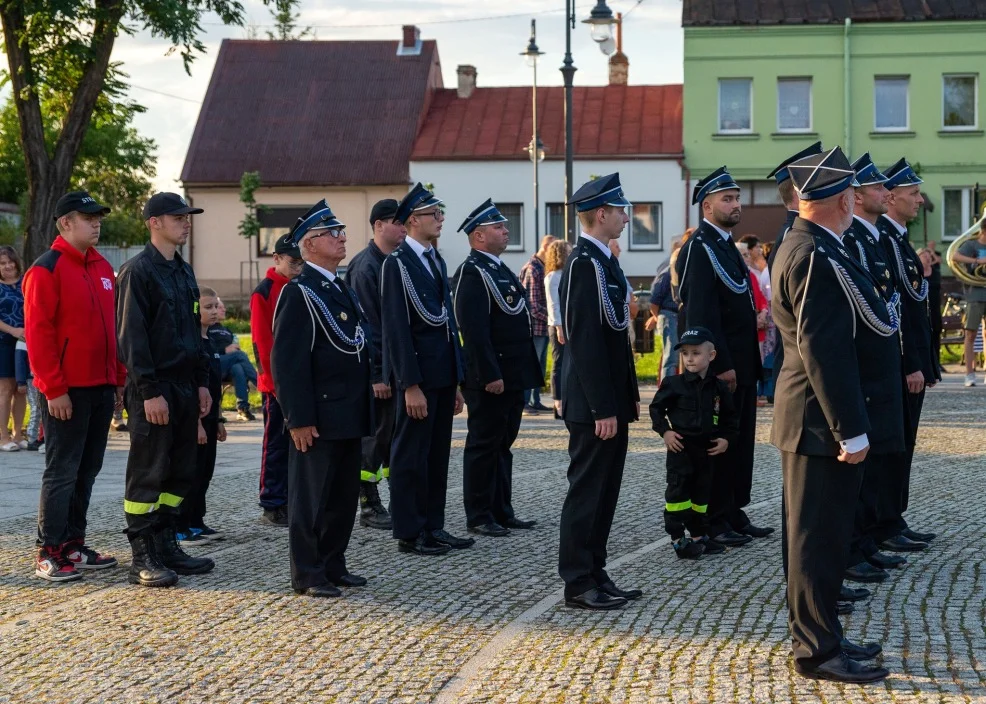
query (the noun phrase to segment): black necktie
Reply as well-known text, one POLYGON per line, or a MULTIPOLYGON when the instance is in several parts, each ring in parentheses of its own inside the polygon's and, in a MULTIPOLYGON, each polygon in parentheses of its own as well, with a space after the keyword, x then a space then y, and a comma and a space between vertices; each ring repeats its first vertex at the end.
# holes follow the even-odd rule
POLYGON ((439 291, 444 290, 441 283, 442 277, 441 271, 437 264, 435 257, 435 250, 432 248, 425 252, 429 267, 434 278, 439 291))

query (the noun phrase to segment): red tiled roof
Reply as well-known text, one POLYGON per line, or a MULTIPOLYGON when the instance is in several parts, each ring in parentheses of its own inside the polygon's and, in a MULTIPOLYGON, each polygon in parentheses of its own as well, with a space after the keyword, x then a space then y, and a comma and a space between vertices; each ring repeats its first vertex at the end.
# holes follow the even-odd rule
POLYGON ((682 26, 782 24, 818 24, 841 23, 847 18, 859 22, 927 21, 986 19, 986 0, 683 0, 682 26))
POLYGON ((186 184, 238 184, 244 171, 259 171, 264 185, 384 185, 408 183, 410 150, 431 93, 429 87, 443 87, 436 43, 424 40, 420 56, 396 56, 398 41, 281 41, 223 40, 180 178, 186 184))
MULTIPOLYGON (((575 156, 582 158, 660 156, 679 157, 683 154, 682 122, 682 85, 576 86, 573 93, 573 131, 575 156)), ((532 132, 532 90, 528 87, 475 88, 469 98, 459 99, 456 90, 446 89, 436 91, 411 155, 411 161, 440 160, 525 159, 532 132)), ((564 87, 538 88, 538 112, 539 134, 549 158, 565 158, 564 87)))

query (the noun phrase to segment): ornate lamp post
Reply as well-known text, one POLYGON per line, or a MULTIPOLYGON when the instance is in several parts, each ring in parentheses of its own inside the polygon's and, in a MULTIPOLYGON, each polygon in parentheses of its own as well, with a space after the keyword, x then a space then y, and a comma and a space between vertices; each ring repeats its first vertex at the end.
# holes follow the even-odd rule
POLYGON ((532 121, 532 139, 526 150, 533 164, 534 206, 534 214, 535 232, 534 246, 538 248, 540 240, 539 215, 539 164, 545 157, 544 145, 538 137, 537 108, 537 66, 539 58, 545 53, 540 51, 536 43, 536 21, 532 18, 530 39, 526 50, 520 54, 525 57, 527 63, 533 70, 532 121))

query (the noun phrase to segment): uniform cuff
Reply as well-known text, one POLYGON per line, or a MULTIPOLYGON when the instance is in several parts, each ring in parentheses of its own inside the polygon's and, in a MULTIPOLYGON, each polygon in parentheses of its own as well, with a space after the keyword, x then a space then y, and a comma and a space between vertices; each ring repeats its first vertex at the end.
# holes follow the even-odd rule
POLYGON ((861 451, 869 446, 868 435, 864 433, 862 435, 839 442, 841 447, 845 452, 852 454, 861 451))

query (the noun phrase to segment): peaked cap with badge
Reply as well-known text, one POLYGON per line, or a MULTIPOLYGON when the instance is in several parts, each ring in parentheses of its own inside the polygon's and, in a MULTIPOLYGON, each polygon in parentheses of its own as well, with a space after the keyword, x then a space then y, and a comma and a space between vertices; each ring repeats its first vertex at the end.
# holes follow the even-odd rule
POLYGON ((632 205, 625 197, 620 181, 618 172, 589 181, 582 185, 572 196, 568 205, 575 205, 577 212, 584 212, 607 206, 611 206, 623 208, 632 205))
POLYGON ((796 190, 802 200, 819 200, 836 195, 851 187, 855 187, 859 185, 855 178, 855 172, 840 147, 836 146, 830 151, 806 157, 790 164, 788 168, 796 190))
POLYGON ((806 157, 822 153, 823 151, 821 141, 817 141, 808 147, 790 156, 779 164, 772 172, 767 175, 767 178, 775 178, 777 186, 790 179, 790 174, 787 167, 792 163, 806 157))
POLYGON ((486 201, 476 208, 470 213, 456 231, 464 231, 466 235, 471 234, 478 226, 490 225, 505 222, 508 220, 498 209, 490 197, 486 201))
POLYGON ((885 186, 889 191, 898 186, 918 185, 924 183, 914 170, 904 157, 903 157, 884 172, 887 179, 885 186))
POLYGON ((440 205, 444 202, 438 198, 421 183, 419 181, 404 198, 399 202, 396 213, 394 216, 394 222, 403 224, 416 211, 422 210, 436 205, 440 205))
POLYGON ((863 186, 885 184, 888 180, 886 176, 880 172, 873 162, 869 152, 866 152, 855 161, 851 165, 856 174, 856 180, 859 186, 863 186))
POLYGON ((324 198, 309 209, 304 215, 298 218, 290 233, 296 245, 310 231, 335 228, 346 228, 345 224, 338 220, 324 198))
POLYGON ((692 204, 695 205, 699 204, 708 196, 718 192, 729 190, 740 190, 740 187, 728 172, 726 166, 722 166, 696 183, 693 191, 692 204))

